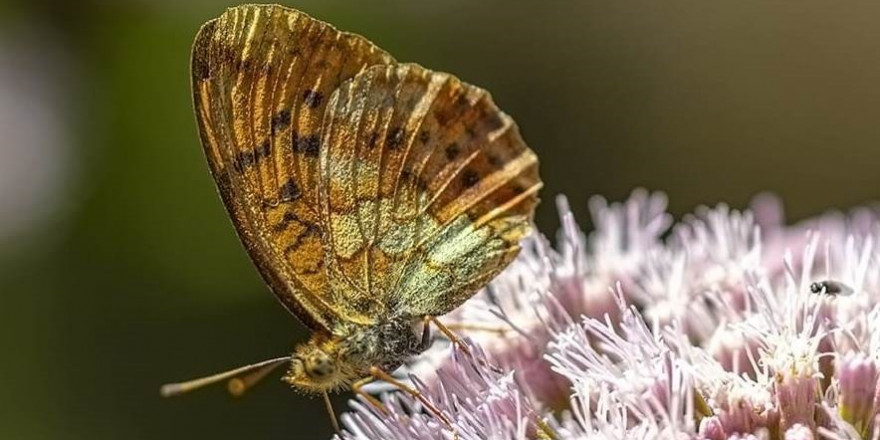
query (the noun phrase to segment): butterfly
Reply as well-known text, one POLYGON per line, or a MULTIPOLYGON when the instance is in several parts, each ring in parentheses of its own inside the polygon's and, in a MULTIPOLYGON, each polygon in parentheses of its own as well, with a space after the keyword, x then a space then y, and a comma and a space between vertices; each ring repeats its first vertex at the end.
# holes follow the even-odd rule
POLYGON ((283 380, 302 392, 323 394, 352 387, 381 371, 392 371, 429 346, 427 319, 448 313, 468 299, 510 263, 520 250, 519 242, 529 231, 541 184, 536 154, 525 144, 514 121, 498 109, 488 93, 449 74, 432 71, 413 63, 401 63, 362 36, 340 31, 301 12, 275 5, 245 5, 232 8, 202 26, 194 41, 191 64, 193 99, 201 142, 216 185, 246 251, 279 301, 312 331, 310 340, 297 346, 293 354, 202 379, 163 387, 163 394, 175 394, 254 371, 260 373, 229 383, 241 391, 270 369, 285 363, 290 366, 283 380))

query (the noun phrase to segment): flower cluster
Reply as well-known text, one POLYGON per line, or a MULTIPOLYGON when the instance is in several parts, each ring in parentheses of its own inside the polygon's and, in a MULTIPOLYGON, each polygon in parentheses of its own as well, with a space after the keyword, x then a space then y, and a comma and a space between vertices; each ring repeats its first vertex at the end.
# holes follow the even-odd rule
POLYGON ((663 195, 637 189, 626 202, 610 204, 599 197, 590 202, 595 229, 589 236, 579 229, 563 198, 558 201, 563 225, 554 246, 537 233, 524 242, 521 255, 499 278, 443 321, 466 339, 458 344, 437 344, 406 370, 421 400, 405 393, 386 393, 382 409, 358 400, 343 418, 342 439, 687 439, 861 439, 880 440, 880 220, 880 210, 860 209, 848 214, 832 213, 792 226, 785 226, 779 202, 768 196, 757 197, 750 210, 739 212, 724 205, 700 209, 674 226, 663 195))

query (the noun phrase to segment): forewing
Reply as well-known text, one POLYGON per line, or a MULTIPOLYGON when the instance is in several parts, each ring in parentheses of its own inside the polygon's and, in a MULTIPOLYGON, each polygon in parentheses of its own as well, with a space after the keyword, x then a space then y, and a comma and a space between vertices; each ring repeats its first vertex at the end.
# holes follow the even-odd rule
POLYGON ((394 63, 390 56, 362 37, 341 32, 300 12, 278 6, 247 5, 228 9, 222 16, 205 24, 196 37, 192 60, 192 81, 195 109, 203 146, 219 191, 249 254, 276 295, 287 308, 312 328, 330 328, 339 315, 334 299, 330 296, 324 263, 322 237, 325 226, 317 210, 318 160, 321 149, 321 123, 330 94, 342 83, 371 65, 394 63))
POLYGON ((370 67, 332 93, 324 119, 319 200, 323 221, 327 225, 325 263, 333 291, 346 292, 354 311, 369 311, 378 304, 388 304, 394 313, 414 315, 444 314, 462 303, 506 266, 519 251, 518 243, 530 226, 540 182, 536 155, 524 143, 513 120, 499 110, 486 91, 461 82, 451 75, 429 71, 415 64, 370 67))

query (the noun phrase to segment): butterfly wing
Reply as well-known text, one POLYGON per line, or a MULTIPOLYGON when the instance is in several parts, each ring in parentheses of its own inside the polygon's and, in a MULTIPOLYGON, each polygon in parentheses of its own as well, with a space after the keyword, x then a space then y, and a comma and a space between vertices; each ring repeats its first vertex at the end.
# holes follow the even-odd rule
POLYGON ((195 110, 202 143, 215 181, 240 237, 261 274, 284 305, 310 328, 331 328, 339 314, 330 290, 324 265, 322 236, 325 226, 317 209, 318 161, 321 144, 321 123, 330 94, 342 83, 371 65, 394 63, 392 57, 360 36, 340 32, 331 26, 292 9, 266 5, 246 5, 229 9, 222 16, 205 24, 197 35, 192 54, 192 82, 195 110))
POLYGON ((458 306, 501 271, 517 254, 519 240, 528 232, 540 185, 537 156, 524 143, 513 120, 497 108, 486 91, 464 83, 447 74, 432 72, 414 64, 372 66, 343 84, 331 97, 324 117, 318 200, 327 231, 325 261, 333 291, 347 293, 351 315, 386 303, 396 313, 415 316, 443 314, 458 306))

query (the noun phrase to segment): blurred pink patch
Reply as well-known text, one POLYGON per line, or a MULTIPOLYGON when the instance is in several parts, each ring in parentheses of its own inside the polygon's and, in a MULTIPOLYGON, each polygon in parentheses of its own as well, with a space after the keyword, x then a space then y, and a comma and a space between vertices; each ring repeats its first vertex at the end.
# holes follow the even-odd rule
POLYGON ((71 146, 68 107, 72 86, 76 81, 76 70, 53 33, 33 23, 4 29, 0 32, 0 132, 3 136, 0 148, 0 243, 29 231, 45 230, 50 216, 66 204, 64 196, 69 187, 71 175, 71 146))

